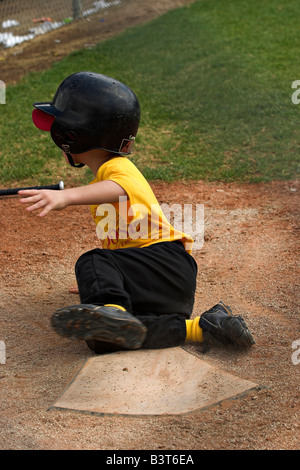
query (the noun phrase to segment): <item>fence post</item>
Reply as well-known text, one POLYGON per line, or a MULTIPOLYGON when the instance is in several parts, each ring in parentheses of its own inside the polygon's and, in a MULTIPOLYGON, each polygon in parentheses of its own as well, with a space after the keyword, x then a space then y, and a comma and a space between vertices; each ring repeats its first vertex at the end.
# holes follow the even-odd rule
POLYGON ((73 17, 74 19, 78 19, 82 17, 82 0, 72 0, 73 6, 73 17))

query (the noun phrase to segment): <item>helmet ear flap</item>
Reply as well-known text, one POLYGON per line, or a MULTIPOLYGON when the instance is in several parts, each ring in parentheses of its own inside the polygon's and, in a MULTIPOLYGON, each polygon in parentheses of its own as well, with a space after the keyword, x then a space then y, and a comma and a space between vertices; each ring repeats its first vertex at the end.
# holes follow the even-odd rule
POLYGON ((80 168, 86 165, 82 163, 76 164, 73 159, 71 153, 78 153, 73 150, 73 148, 76 144, 78 138, 76 132, 71 130, 66 130, 61 124, 59 119, 56 119, 53 123, 50 133, 53 140, 56 145, 64 151, 67 156, 69 162, 72 167, 80 168))
POLYGON ((77 140, 77 134, 73 131, 70 130, 65 132, 65 139, 67 143, 72 144, 76 142, 77 140))
POLYGON ((76 133, 72 130, 68 130, 60 121, 60 119, 56 118, 51 127, 51 136, 55 144, 60 148, 66 153, 78 153, 74 151, 74 146, 76 146, 77 138, 76 133))

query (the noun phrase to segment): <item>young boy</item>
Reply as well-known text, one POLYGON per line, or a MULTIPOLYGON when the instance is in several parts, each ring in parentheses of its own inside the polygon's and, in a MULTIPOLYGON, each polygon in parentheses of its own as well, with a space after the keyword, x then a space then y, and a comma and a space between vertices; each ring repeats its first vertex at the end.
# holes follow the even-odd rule
POLYGON ((140 120, 140 105, 134 92, 121 82, 100 74, 89 72, 79 72, 69 76, 59 86, 52 102, 35 103, 32 118, 37 128, 49 131, 54 142, 62 151, 67 162, 74 167, 88 166, 96 177, 89 185, 57 191, 49 190, 20 190, 21 203, 28 204, 27 211, 40 210, 39 216, 43 217, 52 210, 60 210, 70 205, 90 205, 102 246, 84 254, 78 259, 75 269, 81 303, 60 309, 52 316, 51 323, 55 331, 61 335, 86 341, 91 350, 97 353, 115 351, 119 349, 162 348, 178 346, 187 341, 231 343, 249 348, 254 341, 242 317, 232 315, 231 310, 220 302, 196 318, 190 319, 193 309, 197 271, 197 265, 191 254, 193 240, 190 236, 173 228, 162 213, 157 200, 145 178, 127 157, 132 151, 140 120))

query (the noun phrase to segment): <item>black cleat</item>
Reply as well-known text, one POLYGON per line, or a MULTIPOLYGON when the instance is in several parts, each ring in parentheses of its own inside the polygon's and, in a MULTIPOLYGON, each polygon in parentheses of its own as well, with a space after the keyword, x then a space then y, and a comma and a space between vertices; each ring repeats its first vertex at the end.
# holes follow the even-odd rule
POLYGON ((51 317, 51 324, 54 330, 59 334, 66 337, 87 341, 94 340, 103 341, 114 344, 127 349, 136 349, 140 348, 145 339, 147 331, 146 327, 135 317, 127 311, 111 306, 101 306, 89 304, 79 304, 60 309, 51 317))
POLYGON ((236 316, 233 315, 230 308, 221 301, 219 303, 201 315, 199 324, 203 331, 204 340, 210 343, 233 344, 238 346, 242 346, 247 348, 252 346, 255 342, 244 320, 240 315, 236 316))

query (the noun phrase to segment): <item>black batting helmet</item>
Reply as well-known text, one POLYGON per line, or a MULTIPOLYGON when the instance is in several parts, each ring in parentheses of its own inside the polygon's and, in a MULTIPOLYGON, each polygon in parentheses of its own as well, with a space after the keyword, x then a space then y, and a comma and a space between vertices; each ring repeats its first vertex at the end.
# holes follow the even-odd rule
POLYGON ((140 119, 140 107, 138 99, 132 90, 124 84, 112 78, 101 74, 90 72, 78 72, 69 76, 59 85, 52 102, 35 102, 32 116, 34 124, 40 129, 50 131, 52 138, 56 145, 67 153, 79 154, 96 148, 122 155, 127 155, 131 153, 138 128, 140 119))

